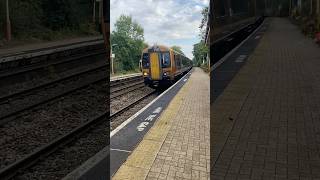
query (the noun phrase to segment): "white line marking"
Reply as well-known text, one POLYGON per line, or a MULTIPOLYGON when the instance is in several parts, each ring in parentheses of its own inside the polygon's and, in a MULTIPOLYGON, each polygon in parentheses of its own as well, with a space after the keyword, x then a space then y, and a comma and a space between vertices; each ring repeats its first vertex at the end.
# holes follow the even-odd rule
POLYGON ((235 62, 240 63, 244 61, 244 59, 248 56, 246 55, 240 55, 235 61, 235 62))
POLYGON ((116 149, 110 148, 111 151, 117 151, 130 153, 133 151, 122 150, 120 149, 116 149))
POLYGON ((221 65, 224 61, 225 61, 238 49, 247 41, 249 40, 249 37, 250 39, 253 35, 254 34, 260 29, 265 22, 265 20, 259 27, 244 40, 237 46, 222 58, 216 63, 211 67, 210 72, 211 72, 221 65))
POLYGON ((127 75, 120 76, 110 77, 110 82, 124 79, 129 78, 135 77, 142 76, 142 73, 136 73, 127 75))
POLYGON ((161 97, 165 94, 175 86, 189 74, 187 72, 187 74, 182 77, 182 78, 169 88, 157 97, 147 105, 132 116, 128 119, 125 121, 110 133, 110 137, 111 139, 113 135, 114 135, 129 123, 144 111, 148 108, 161 97))

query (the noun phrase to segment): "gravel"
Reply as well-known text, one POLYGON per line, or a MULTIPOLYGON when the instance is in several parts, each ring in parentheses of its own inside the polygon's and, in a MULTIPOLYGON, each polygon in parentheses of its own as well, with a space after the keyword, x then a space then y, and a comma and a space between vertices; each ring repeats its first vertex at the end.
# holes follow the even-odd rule
POLYGON ((76 91, 66 97, 62 97, 53 102, 43 105, 36 110, 23 113, 20 117, 9 122, 2 126, 0 130, 0 136, 2 137, 0 140, 0 169, 10 164, 23 157, 27 154, 58 137, 70 131, 96 115, 106 111, 107 107, 105 101, 107 84, 103 82, 100 82, 87 88, 76 91))
POLYGON ((57 180, 62 178, 75 169, 81 164, 107 146, 108 143, 107 140, 109 137, 110 132, 109 131, 109 121, 106 120, 101 123, 91 130, 83 135, 78 139, 72 143, 62 148, 51 155, 30 168, 26 169, 23 173, 13 178, 16 179, 22 180, 33 179, 48 179, 57 180))
POLYGON ((1 104, 0 107, 0 114, 3 116, 9 115, 18 111, 20 111, 24 109, 38 104, 46 101, 51 98, 54 98, 61 94, 72 91, 75 89, 100 79, 104 76, 105 70, 103 69, 99 69, 99 70, 91 72, 87 74, 83 74, 70 79, 65 80, 62 82, 56 83, 46 87, 40 89, 25 93, 16 97, 11 98, 10 100, 6 100, 6 103, 1 104))
POLYGON ((23 82, 12 84, 13 85, 2 86, 0 90, 1 97, 2 97, 15 93, 22 91, 50 82, 63 78, 64 78, 76 73, 81 72, 92 69, 99 66, 105 65, 106 64, 102 63, 98 62, 100 63, 96 63, 89 66, 82 66, 58 73, 48 73, 48 76, 34 77, 31 79, 23 82))
POLYGON ((115 98, 111 100, 110 106, 110 110, 111 114, 113 114, 118 111, 127 106, 133 102, 139 99, 147 94, 148 94, 155 90, 148 87, 144 87, 146 88, 138 89, 137 89, 121 96, 115 98))
MULTIPOLYGON (((147 87, 137 89, 122 95, 111 100, 109 109, 109 99, 106 99, 108 92, 108 84, 104 82, 100 82, 85 88, 81 89, 65 96, 22 113, 18 116, 0 127, 0 155, 0 169, 22 158, 36 149, 69 132, 90 119, 106 112, 110 109, 110 114, 112 114, 153 91, 155 90, 147 87)), ((60 179, 72 171, 88 159, 104 148, 108 144, 110 129, 112 130, 141 109, 155 98, 158 94, 154 94, 143 100, 125 112, 113 118, 111 123, 107 120, 102 122, 80 137, 75 140, 70 144, 63 147, 49 156, 41 160, 36 164, 17 175, 14 179, 60 179)))
POLYGON ((133 115, 144 107, 148 104, 158 96, 158 94, 154 94, 150 96, 143 100, 138 104, 137 104, 125 112, 118 116, 113 118, 110 124, 111 126, 111 131, 113 130, 133 115))

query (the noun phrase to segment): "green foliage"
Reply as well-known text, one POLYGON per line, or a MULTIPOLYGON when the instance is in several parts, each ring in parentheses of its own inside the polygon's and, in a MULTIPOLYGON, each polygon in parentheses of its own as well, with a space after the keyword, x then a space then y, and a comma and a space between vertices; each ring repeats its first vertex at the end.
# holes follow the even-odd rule
POLYGON ((185 55, 181 49, 181 47, 179 46, 173 46, 170 48, 177 52, 183 55, 185 55))
MULTIPOLYGON (((92 15, 93 1, 89 0, 9 0, 10 15, 13 37, 13 38, 18 39, 26 40, 30 39, 51 40, 58 38, 70 37, 70 35, 76 36, 83 35, 91 35, 97 33, 97 27, 92 22, 92 15)), ((3 27, 5 22, 5 0, 0 0, 0 26, 3 27)), ((2 37, 4 27, 0 28, 0 38, 2 37)))
POLYGON ((206 46, 205 42, 206 30, 208 18, 208 7, 204 7, 201 13, 202 14, 202 18, 201 23, 199 27, 200 31, 200 35, 201 39, 199 43, 195 44, 194 43, 192 54, 193 52, 194 60, 193 58, 194 64, 195 66, 199 66, 203 65, 202 63, 205 58, 206 60, 207 52, 208 54, 208 49, 206 46))
POLYGON ((44 0, 43 3, 43 9, 45 13, 44 24, 48 27, 53 30, 59 30, 65 27, 72 27, 77 25, 78 24, 77 20, 79 19, 75 18, 76 14, 74 14, 74 9, 72 5, 72 1, 64 0, 54 0, 56 1, 48 0, 44 0))
POLYGON ((10 12, 10 16, 13 36, 25 37, 29 35, 34 36, 41 32, 44 28, 41 27, 41 20, 43 17, 43 12, 41 8, 41 0, 26 0, 22 1, 16 0, 12 0, 10 1, 9 2, 10 12))
POLYGON ((202 10, 201 15, 202 13, 202 18, 200 26, 199 25, 200 32, 199 36, 200 36, 202 40, 204 40, 206 35, 205 32, 206 34, 206 30, 208 18, 209 9, 208 7, 204 7, 202 10))
POLYGON ((145 42, 144 41, 143 48, 144 49, 149 47, 149 45, 145 42))
POLYGON ((201 66, 202 64, 202 60, 203 62, 204 58, 205 60, 208 52, 208 49, 203 41, 198 42, 200 43, 194 44, 194 45, 192 53, 193 53, 194 59, 194 64, 197 66, 201 66))
POLYGON ((131 16, 121 15, 119 19, 115 22, 115 29, 111 35, 111 45, 117 44, 113 48, 113 53, 116 55, 115 60, 117 65, 116 70, 122 70, 129 71, 138 68, 139 62, 141 55, 142 50, 148 45, 144 43, 144 30, 137 22, 133 21, 131 16))

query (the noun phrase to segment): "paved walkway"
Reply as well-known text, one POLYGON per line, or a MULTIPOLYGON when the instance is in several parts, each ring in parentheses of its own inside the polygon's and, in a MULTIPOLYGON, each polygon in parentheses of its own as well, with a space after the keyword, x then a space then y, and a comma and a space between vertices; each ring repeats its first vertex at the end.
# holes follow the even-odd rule
POLYGON ((132 153, 124 164, 119 169, 112 179, 114 180, 123 179, 209 179, 209 166, 210 162, 209 135, 210 122, 209 121, 210 110, 209 105, 209 76, 200 69, 196 67, 190 78, 174 98, 166 109, 138 146, 132 153))
POLYGON ((291 179, 320 179, 320 52, 320 48, 300 33, 299 29, 285 19, 276 18, 271 21, 269 28, 262 38, 257 48, 240 71, 211 107, 211 146, 213 158, 211 158, 211 179, 291 179))

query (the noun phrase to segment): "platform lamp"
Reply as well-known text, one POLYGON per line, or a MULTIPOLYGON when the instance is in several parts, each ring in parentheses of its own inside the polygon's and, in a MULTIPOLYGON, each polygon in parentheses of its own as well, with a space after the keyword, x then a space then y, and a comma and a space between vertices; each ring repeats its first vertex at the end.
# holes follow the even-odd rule
POLYGON ((114 47, 119 45, 117 44, 112 44, 111 47, 111 65, 112 75, 114 75, 114 62, 115 54, 112 53, 113 46, 114 47))
POLYGON ((9 12, 9 4, 8 0, 6 0, 6 39, 7 41, 11 41, 11 26, 9 12))

